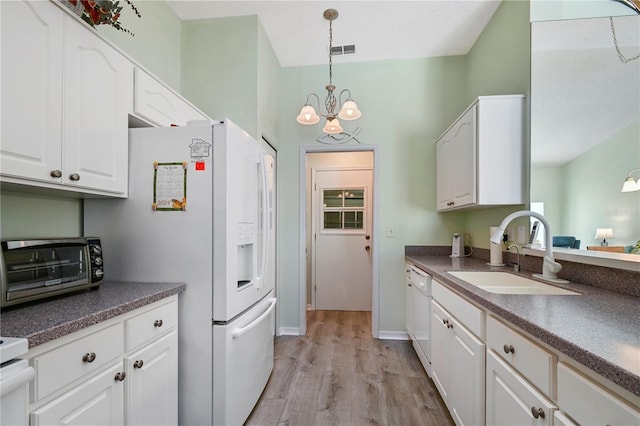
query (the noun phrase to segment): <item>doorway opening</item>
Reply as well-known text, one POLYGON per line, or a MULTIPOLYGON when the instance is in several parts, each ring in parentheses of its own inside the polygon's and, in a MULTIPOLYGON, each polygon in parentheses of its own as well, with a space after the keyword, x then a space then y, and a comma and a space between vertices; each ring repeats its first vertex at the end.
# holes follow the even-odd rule
POLYGON ((300 203, 301 230, 299 323, 301 336, 307 333, 307 311, 326 310, 370 312, 371 333, 374 338, 378 338, 378 266, 376 224, 376 148, 371 146, 357 146, 333 147, 300 147, 300 193, 304 195, 300 203))

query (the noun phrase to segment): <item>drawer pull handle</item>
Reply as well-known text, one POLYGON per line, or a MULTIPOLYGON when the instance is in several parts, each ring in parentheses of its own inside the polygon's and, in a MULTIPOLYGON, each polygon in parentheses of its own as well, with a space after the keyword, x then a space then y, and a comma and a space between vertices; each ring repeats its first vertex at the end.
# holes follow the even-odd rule
POLYGON ((144 364, 143 360, 136 360, 133 365, 134 368, 142 368, 143 364, 144 364))
POLYGON ((531 409, 532 415, 535 419, 541 418, 544 419, 545 417, 545 413, 543 409, 541 408, 532 407, 531 409))
POLYGON ((163 323, 164 322, 160 319, 156 320, 155 320, 153 324, 155 328, 156 327, 162 327, 163 323))
POLYGON ((89 353, 84 354, 83 359, 82 357, 83 362, 90 363, 92 363, 96 358, 96 354, 93 352, 89 353))
POLYGON ((126 378, 126 374, 123 370, 122 372, 117 372, 114 378, 117 382, 118 381, 122 382, 126 378))
POLYGON ((452 329, 454 327, 452 323, 448 323, 447 326, 447 328, 452 329))
POLYGON ((507 354, 512 353, 512 355, 515 351, 514 347, 511 345, 507 345, 506 343, 503 347, 504 352, 507 354))
POLYGON ((443 319, 443 324, 448 326, 449 322, 449 320, 445 319, 443 319))

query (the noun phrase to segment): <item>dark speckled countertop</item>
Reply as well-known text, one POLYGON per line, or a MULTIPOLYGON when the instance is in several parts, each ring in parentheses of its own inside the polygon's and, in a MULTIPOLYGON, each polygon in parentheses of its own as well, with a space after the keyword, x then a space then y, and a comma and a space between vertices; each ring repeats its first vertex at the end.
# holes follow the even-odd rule
POLYGON ((121 282, 105 282, 96 290, 90 290, 24 305, 3 309, 0 315, 0 335, 4 337, 22 337, 28 339, 31 348, 144 306, 181 292, 185 291, 185 285, 180 283, 143 283, 121 282))
MULTIPOLYGON (((431 274, 436 280, 490 311, 557 350, 636 395, 640 396, 640 298, 577 283, 557 285, 580 293, 580 296, 518 295, 492 294, 446 273, 453 270, 484 271, 492 270, 513 272, 513 267, 491 267, 486 265, 486 261, 474 258, 461 258, 453 259, 447 256, 430 256, 408 255, 407 259, 431 274)), ((523 271, 521 275, 531 278, 531 272, 523 271)))

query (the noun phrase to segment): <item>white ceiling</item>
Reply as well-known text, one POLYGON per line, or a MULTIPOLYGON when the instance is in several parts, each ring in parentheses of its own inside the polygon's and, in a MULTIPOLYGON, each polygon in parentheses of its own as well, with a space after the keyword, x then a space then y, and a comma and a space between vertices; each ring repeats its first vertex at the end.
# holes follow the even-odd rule
POLYGON ((339 17, 333 22, 333 45, 356 44, 356 55, 334 56, 334 62, 356 62, 377 60, 462 55, 468 52, 500 4, 500 0, 424 0, 402 1, 395 0, 379 1, 369 0, 309 1, 305 0, 287 1, 248 1, 168 0, 168 4, 182 20, 251 15, 258 15, 282 67, 324 64, 328 62, 329 23, 323 16, 323 10, 330 8, 338 9, 339 17))
MULTIPOLYGON (((605 18, 536 22, 532 26, 531 105, 531 138, 532 142, 531 159, 534 164, 564 164, 613 136, 640 118, 640 58, 624 63, 619 60, 613 40, 610 20, 605 18)), ((640 54, 640 16, 613 17, 618 44, 623 55, 629 59, 640 54)))

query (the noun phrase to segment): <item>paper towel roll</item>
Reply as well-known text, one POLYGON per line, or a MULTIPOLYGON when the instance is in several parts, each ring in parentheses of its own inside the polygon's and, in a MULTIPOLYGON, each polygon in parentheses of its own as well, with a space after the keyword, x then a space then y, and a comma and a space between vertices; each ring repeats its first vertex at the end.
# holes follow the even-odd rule
MULTIPOLYGON (((503 254, 502 249, 502 243, 497 244, 492 242, 490 244, 490 261, 489 265, 499 266, 503 266, 502 258, 503 254)), ((490 232, 489 236, 493 235, 499 228, 497 227, 490 227, 490 232)))

